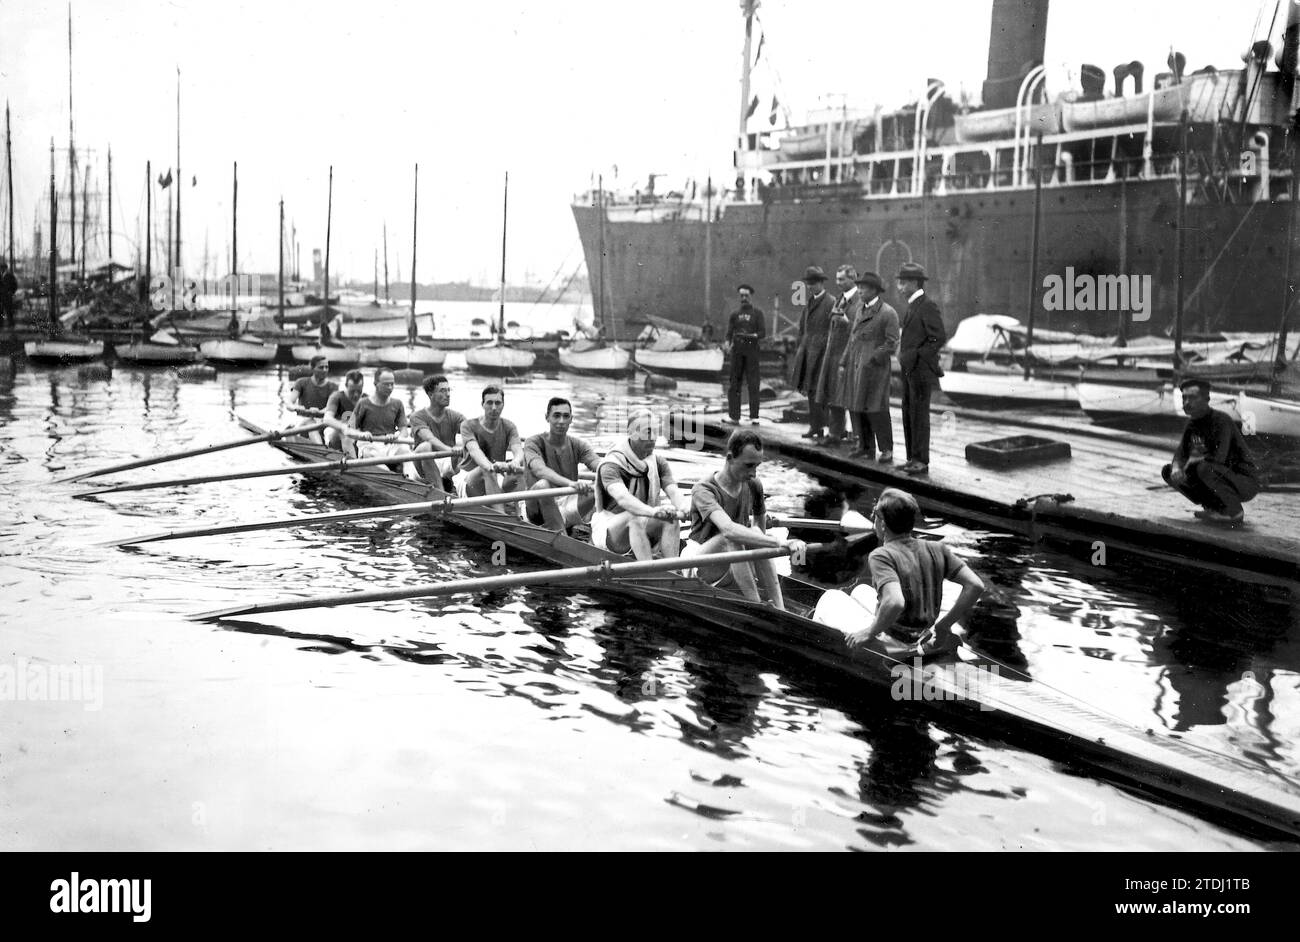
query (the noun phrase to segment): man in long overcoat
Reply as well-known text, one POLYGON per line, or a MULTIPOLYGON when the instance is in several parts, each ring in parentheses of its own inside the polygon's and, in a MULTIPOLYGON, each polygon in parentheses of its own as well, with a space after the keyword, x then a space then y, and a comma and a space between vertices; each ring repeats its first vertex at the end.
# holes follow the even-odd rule
POLYGON ((824 402, 814 397, 826 352, 827 336, 834 299, 825 289, 826 275, 820 267, 809 266, 802 277, 808 291, 808 297, 800 320, 798 345, 790 369, 791 386, 809 398, 809 430, 801 437, 816 440, 822 437, 825 424, 824 402))
POLYGON ((947 339, 939 306, 925 293, 926 271, 921 265, 909 261, 901 267, 897 277, 899 296, 907 299, 907 308, 900 327, 899 360, 904 384, 902 401, 905 443, 908 461, 901 470, 909 474, 927 474, 929 461, 930 419, 929 409, 931 394, 943 372, 939 360, 939 352, 947 339))
POLYGON ((843 292, 833 307, 827 337, 827 347, 818 382, 818 397, 825 405, 829 421, 829 432, 822 444, 832 446, 837 445, 847 439, 845 409, 839 404, 842 398, 840 362, 847 344, 851 326, 862 309, 862 294, 858 289, 856 268, 851 265, 842 265, 836 271, 837 286, 843 292))
POLYGON ((860 447, 849 456, 874 461, 879 447, 879 462, 886 464, 893 462, 893 437, 889 403, 892 358, 899 346, 900 328, 897 311, 883 299, 884 282, 875 272, 865 272, 856 279, 863 300, 862 309, 854 323, 841 362, 844 373, 840 403, 848 412, 860 447))

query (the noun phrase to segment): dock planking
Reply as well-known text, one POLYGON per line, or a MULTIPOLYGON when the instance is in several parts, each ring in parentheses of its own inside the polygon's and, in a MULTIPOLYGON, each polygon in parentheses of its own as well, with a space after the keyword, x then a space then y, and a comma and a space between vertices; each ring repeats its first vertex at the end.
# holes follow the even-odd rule
MULTIPOLYGON (((769 406, 759 431, 767 445, 807 471, 876 487, 898 486, 913 494, 926 510, 1025 537, 1086 544, 1084 552, 1108 565, 1128 554, 1258 582, 1300 586, 1300 503, 1292 493, 1264 491, 1246 505, 1246 523, 1234 529, 1205 523, 1192 516, 1196 507, 1161 481, 1161 467, 1170 460, 1177 438, 1139 435, 1086 425, 1086 418, 984 413, 942 406, 932 406, 931 461, 927 475, 911 476, 900 471, 904 456, 900 409, 893 407, 896 464, 891 466, 848 458, 850 447, 822 448, 801 438, 806 425, 778 421, 782 410, 769 406), (990 469, 967 462, 966 444, 1023 434, 1028 427, 1070 444, 1072 458, 1019 468, 990 469), (1058 500, 1053 496, 1069 494, 1073 500, 1058 500)), ((703 433, 709 445, 719 447, 735 427, 722 423, 722 412, 703 415, 703 433)))

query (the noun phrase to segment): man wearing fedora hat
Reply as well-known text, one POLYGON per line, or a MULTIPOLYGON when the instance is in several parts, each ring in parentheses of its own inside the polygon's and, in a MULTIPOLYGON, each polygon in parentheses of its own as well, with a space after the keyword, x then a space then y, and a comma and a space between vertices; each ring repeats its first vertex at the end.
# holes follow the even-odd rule
POLYGON ((876 460, 878 444, 880 462, 886 464, 893 462, 893 437, 889 403, 892 357, 898 347, 900 331, 898 314, 894 308, 883 300, 884 283, 875 272, 864 272, 855 279, 863 299, 862 309, 852 326, 848 344, 841 359, 843 374, 840 403, 849 413, 860 446, 849 457, 876 460))
POLYGON ((929 403, 937 379, 943 375, 939 360, 939 351, 947 339, 939 306, 926 295, 924 288, 927 277, 924 267, 916 263, 908 262, 901 266, 896 280, 900 297, 907 299, 907 307, 901 323, 898 355, 903 379, 902 406, 905 444, 908 461, 901 469, 908 474, 923 474, 928 471, 930 428, 929 403))
POLYGON ((802 279, 808 290, 808 298, 800 320, 798 345, 791 365, 789 378, 792 387, 809 398, 809 430, 801 437, 809 439, 821 439, 825 425, 824 402, 818 398, 818 381, 827 346, 827 337, 834 299, 825 289, 826 275, 820 267, 808 266, 802 279))

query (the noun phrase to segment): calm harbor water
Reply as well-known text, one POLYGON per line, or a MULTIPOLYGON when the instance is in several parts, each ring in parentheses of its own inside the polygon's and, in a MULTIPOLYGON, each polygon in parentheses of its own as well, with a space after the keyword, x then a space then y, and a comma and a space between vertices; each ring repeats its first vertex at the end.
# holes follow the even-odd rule
MULTIPOLYGON (((273 615, 222 625, 190 623, 184 615, 251 599, 401 586, 486 572, 491 550, 478 539, 428 521, 366 522, 112 549, 103 542, 143 532, 354 507, 346 490, 292 476, 73 499, 80 486, 53 482, 79 470, 240 437, 234 414, 285 424, 286 371, 230 372, 196 383, 163 371, 116 370, 108 380, 0 360, 0 591, 0 664, 33 676, 75 666, 85 680, 80 701, 32 697, 0 701, 0 845, 10 849, 1128 849, 1221 850, 1274 846, 1130 793, 971 729, 945 726, 943 713, 893 703, 886 690, 856 689, 763 656, 688 619, 636 609, 597 591, 542 589, 273 615)), ((1141 727, 1163 730, 1300 778, 1300 648, 1294 599, 1230 583, 1208 585, 1155 570, 1097 573, 1065 556, 1003 536, 947 523, 940 531, 995 589, 970 624, 984 650, 1141 727)), ((564 376, 508 385, 506 414, 527 434, 541 429, 546 398, 570 393, 578 416, 574 431, 608 445, 622 403, 649 401, 637 385, 564 376)), ((257 446, 119 475, 115 480, 148 480, 287 464, 277 452, 257 446)), ((777 511, 801 513, 816 480, 772 462, 761 470, 777 511)), ((483 380, 454 369, 453 407, 473 415, 483 380)), ((685 454, 682 477, 703 473, 699 454, 685 454)), ((683 383, 678 395, 717 396, 710 386, 683 383)), ((424 406, 422 391, 398 387, 408 404, 424 406)))

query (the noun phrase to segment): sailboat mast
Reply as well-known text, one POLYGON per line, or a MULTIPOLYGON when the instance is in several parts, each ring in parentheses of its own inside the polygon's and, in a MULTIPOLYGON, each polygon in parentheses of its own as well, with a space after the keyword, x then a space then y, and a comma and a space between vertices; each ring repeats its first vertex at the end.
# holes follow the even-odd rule
POLYGON ((384 298, 385 302, 390 301, 388 261, 388 255, 386 229, 386 221, 383 226, 384 275, 384 298))
POLYGON ((374 253, 373 262, 373 295, 376 303, 378 303, 379 298, 378 287, 378 250, 376 249, 374 253))
POLYGON ((1183 287, 1185 238, 1184 233, 1186 201, 1186 167, 1188 156, 1188 113, 1185 109, 1181 115, 1180 129, 1179 180, 1176 237, 1176 299, 1173 337, 1174 345, 1173 364, 1176 382, 1180 379, 1184 367, 1182 355, 1182 342, 1184 311, 1184 291, 1183 287))
POLYGON ((704 278, 705 314, 704 323, 710 323, 712 312, 712 275, 711 271, 712 259, 712 223, 713 219, 712 206, 712 189, 711 174, 707 176, 706 187, 706 210, 705 231, 704 278))
MULTIPOLYGON (((86 259, 89 230, 88 183, 89 171, 82 174, 82 196, 83 200, 82 229, 82 247, 80 267, 81 279, 84 283, 86 271, 86 259)), ((72 196, 75 203, 75 191, 72 196)))
POLYGON ((284 317, 284 202, 281 197, 279 204, 279 231, 278 292, 277 327, 283 330, 284 317))
POLYGON ((152 254, 153 240, 152 217, 152 188, 151 161, 146 161, 146 211, 145 256, 146 278, 151 288, 152 282, 152 254))
POLYGON ((501 268, 498 331, 499 335, 504 335, 505 330, 504 309, 506 290, 506 246, 508 211, 508 170, 505 174, 503 201, 502 261, 501 268))
POLYGON ((232 232, 231 273, 232 315, 237 316, 238 281, 237 272, 237 196, 238 192, 237 175, 237 160, 233 163, 232 180, 232 232))
POLYGON ((180 129, 180 70, 177 66, 176 107, 176 209, 175 228, 175 245, 174 268, 178 270, 182 267, 181 261, 182 249, 181 204, 183 188, 181 166, 180 129))
POLYGON ((55 176, 54 142, 51 138, 50 151, 50 244, 48 292, 49 298, 49 312, 52 332, 57 330, 58 322, 57 315, 58 311, 57 302, 57 196, 55 176))
POLYGON ((11 271, 15 269, 14 242, 14 207, 10 115, 9 105, 6 101, 6 160, 8 203, 7 211, 8 215, 8 258, 11 271))
POLYGON ((72 27, 71 4, 68 3, 68 40, 69 62, 68 78, 69 102, 69 164, 70 182, 69 195, 70 217, 70 252, 69 261, 71 265, 76 265, 76 248, 75 244, 76 230, 76 161, 73 131, 73 82, 72 59, 72 27))
POLYGON ((108 260, 111 264, 113 258, 112 201, 112 169, 111 144, 108 149, 108 216, 107 237, 108 241, 107 252, 108 260))
MULTIPOLYGON (((410 292, 411 313, 408 322, 408 342, 414 344, 418 337, 415 312, 416 306, 416 254, 418 227, 418 163, 416 163, 414 173, 413 219, 412 236, 412 258, 410 292)), ((385 269, 387 264, 387 255, 385 247, 385 269)))
POLYGON ((329 287, 330 253, 332 210, 332 164, 329 168, 329 175, 327 205, 327 227, 323 281, 323 303, 326 309, 322 316, 321 323, 323 328, 326 323, 329 305, 329 287))

